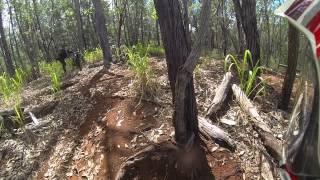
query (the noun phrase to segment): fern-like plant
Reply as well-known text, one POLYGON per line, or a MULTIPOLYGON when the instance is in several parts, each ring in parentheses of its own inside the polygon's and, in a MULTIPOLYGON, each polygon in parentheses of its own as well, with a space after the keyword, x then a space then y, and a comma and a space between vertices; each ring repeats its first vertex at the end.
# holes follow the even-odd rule
POLYGON ((258 76, 259 70, 260 72, 263 68, 263 67, 259 65, 259 61, 256 63, 252 69, 251 70, 248 63, 253 64, 252 57, 252 56, 249 50, 245 50, 244 57, 242 61, 237 60, 235 57, 230 54, 226 56, 224 63, 225 71, 231 71, 233 67, 234 68, 238 76, 240 82, 240 86, 247 96, 250 97, 254 91, 255 93, 257 95, 261 93, 265 88, 264 81, 261 77, 258 76))

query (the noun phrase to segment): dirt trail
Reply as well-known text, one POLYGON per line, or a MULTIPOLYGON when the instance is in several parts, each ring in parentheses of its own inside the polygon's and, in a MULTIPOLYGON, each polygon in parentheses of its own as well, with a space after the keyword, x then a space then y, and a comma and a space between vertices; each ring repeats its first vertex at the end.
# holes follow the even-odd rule
MULTIPOLYGON (((92 68, 87 67, 81 72, 65 80, 68 85, 59 97, 54 97, 46 90, 37 91, 30 86, 28 97, 32 99, 29 104, 43 102, 48 96, 52 97, 47 101, 55 100, 59 102, 50 113, 39 120, 48 119, 50 126, 45 127, 51 131, 41 129, 35 146, 27 150, 31 152, 41 151, 36 156, 27 158, 35 159, 40 164, 30 164, 33 179, 113 179, 121 164, 130 156, 152 143, 157 143, 172 138, 173 132, 171 118, 172 110, 168 84, 165 74, 166 69, 162 61, 154 60, 153 64, 157 70, 158 82, 160 84, 157 101, 143 100, 137 107, 138 101, 132 93, 132 82, 133 74, 124 67, 115 65, 110 71, 106 72, 100 66, 92 68), (46 149, 39 145, 43 143, 46 149)), ((240 165, 230 152, 211 143, 205 149, 208 163, 217 179, 242 179, 242 171, 240 165), (216 152, 209 152, 214 148, 216 152)), ((140 179, 145 179, 165 177, 165 173, 160 175, 150 167, 165 167, 165 162, 155 162, 151 161, 140 168, 140 179)), ((29 176, 29 172, 20 176, 24 177, 29 176)))

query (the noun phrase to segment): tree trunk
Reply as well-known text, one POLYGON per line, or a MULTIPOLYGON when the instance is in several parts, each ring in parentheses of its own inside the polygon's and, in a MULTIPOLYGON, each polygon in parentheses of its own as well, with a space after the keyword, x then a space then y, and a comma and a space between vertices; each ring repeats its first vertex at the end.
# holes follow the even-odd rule
POLYGON ((159 26, 159 22, 157 18, 156 23, 156 33, 157 45, 160 46, 160 37, 159 26))
POLYGON ((225 1, 221 1, 221 7, 218 9, 221 9, 221 13, 220 15, 222 20, 220 21, 220 25, 222 33, 223 41, 223 52, 224 56, 227 56, 228 37, 228 30, 226 22, 225 11, 225 1))
POLYGON ((267 42, 266 49, 266 55, 265 59, 267 68, 269 65, 270 58, 271 54, 271 45, 270 41, 271 37, 270 30, 270 23, 268 11, 268 4, 269 4, 268 0, 264 0, 264 12, 266 25, 267 31, 267 40, 266 44, 267 42))
POLYGON ((22 60, 21 54, 20 53, 19 46, 16 35, 14 28, 13 17, 12 11, 12 7, 9 1, 10 0, 7 0, 7 3, 9 7, 8 8, 10 23, 10 24, 12 28, 13 42, 12 44, 14 44, 15 52, 17 53, 17 57, 20 64, 23 69, 25 69, 25 65, 23 61, 22 60))
POLYGON ((14 65, 17 69, 19 66, 18 61, 17 63, 17 58, 16 58, 14 49, 13 45, 14 47, 13 43, 12 38, 13 37, 11 31, 12 31, 12 27, 9 26, 8 29, 9 42, 10 48, 11 53, 14 64, 14 65))
POLYGON ((107 32, 106 21, 103 9, 103 4, 102 6, 101 0, 92 0, 93 3, 95 11, 95 23, 97 31, 99 38, 100 45, 103 53, 104 63, 104 67, 108 68, 109 67, 111 62, 112 62, 112 57, 109 45, 108 37, 107 36, 107 32))
POLYGON ((35 49, 36 49, 33 44, 30 40, 30 38, 27 38, 27 37, 24 30, 23 30, 21 25, 20 23, 21 15, 22 17, 21 11, 18 10, 16 6, 15 7, 16 2, 17 1, 13 0, 13 5, 17 24, 20 36, 24 45, 24 48, 27 55, 31 64, 32 70, 32 78, 35 79, 39 76, 39 69, 38 62, 37 64, 35 57, 36 59, 35 49))
POLYGON ((124 20, 126 12, 127 0, 126 0, 122 2, 124 3, 123 4, 122 6, 124 7, 120 7, 120 11, 118 25, 117 40, 117 47, 120 48, 121 42, 121 34, 123 23, 124 25, 124 20))
POLYGON ((241 15, 242 26, 244 30, 246 38, 246 41, 247 49, 249 49, 252 54, 252 55, 253 64, 250 63, 251 68, 252 67, 257 64, 257 63, 260 58, 260 50, 259 35, 257 26, 256 11, 256 0, 242 0, 242 4, 241 5, 239 0, 234 0, 235 9, 240 9, 241 15))
POLYGON ((287 68, 285 77, 282 90, 282 97, 279 106, 279 108, 283 110, 287 110, 289 104, 293 86, 296 75, 297 62, 298 58, 299 50, 299 32, 295 27, 290 24, 289 23, 288 36, 288 57, 287 62, 288 66, 287 68))
POLYGON ((144 11, 143 13, 144 9, 143 11, 144 8, 141 8, 140 17, 140 27, 141 33, 140 31, 141 35, 141 42, 143 45, 145 40, 144 39, 144 26, 143 19, 144 11))
POLYGON ((15 67, 14 67, 10 52, 6 39, 6 38, 3 25, 2 12, 2 10, 4 9, 0 8, 0 30, 1 46, 2 47, 5 61, 6 68, 9 75, 12 76, 14 75, 15 71, 15 67))
POLYGON ((185 17, 183 17, 186 34, 188 45, 189 48, 191 48, 191 35, 189 27, 189 15, 188 11, 189 5, 189 0, 183 0, 183 7, 184 11, 182 12, 184 12, 183 16, 185 17))
MULTIPOLYGON (((32 0, 33 6, 33 8, 35 19, 34 25, 36 30, 39 30, 39 32, 41 40, 39 38, 39 48, 44 51, 42 52, 45 54, 45 58, 48 60, 51 59, 50 51, 48 46, 47 39, 44 35, 41 26, 39 16, 38 8, 36 0, 32 0)), ((30 8, 30 10, 30 15, 32 12, 30 8)))
POLYGON ((168 73, 171 89, 173 96, 174 109, 173 122, 175 130, 175 138, 177 143, 183 147, 187 147, 192 144, 194 139, 197 141, 199 137, 198 128, 197 109, 192 74, 200 55, 202 46, 203 46, 208 33, 208 24, 211 8, 211 1, 207 0, 203 1, 201 12, 200 30, 194 46, 190 54, 187 45, 188 44, 185 29, 183 23, 179 1, 173 0, 153 0, 158 14, 161 32, 165 50, 168 70, 168 73))
POLYGON ((243 52, 244 54, 244 49, 245 43, 243 35, 243 29, 241 23, 242 25, 241 14, 241 10, 238 5, 237 7, 237 2, 235 2, 239 0, 233 0, 234 7, 236 19, 238 35, 239 46, 239 50, 238 52, 240 56, 243 52))
POLYGON ((75 11, 76 17, 77 30, 78 32, 77 31, 78 41, 78 47, 80 51, 81 49, 81 51, 85 49, 87 49, 87 47, 85 37, 83 30, 83 23, 81 15, 80 6, 79 0, 74 0, 75 11))

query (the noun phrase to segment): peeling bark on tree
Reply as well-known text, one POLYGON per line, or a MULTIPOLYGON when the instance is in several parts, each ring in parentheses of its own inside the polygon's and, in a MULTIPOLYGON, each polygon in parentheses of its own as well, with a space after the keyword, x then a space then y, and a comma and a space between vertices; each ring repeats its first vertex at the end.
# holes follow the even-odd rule
POLYGON ((227 72, 224 76, 222 81, 221 83, 216 90, 216 93, 211 105, 210 106, 207 111, 206 116, 207 117, 211 117, 213 114, 218 112, 222 106, 227 97, 229 91, 231 87, 231 84, 233 76, 231 72, 227 72))

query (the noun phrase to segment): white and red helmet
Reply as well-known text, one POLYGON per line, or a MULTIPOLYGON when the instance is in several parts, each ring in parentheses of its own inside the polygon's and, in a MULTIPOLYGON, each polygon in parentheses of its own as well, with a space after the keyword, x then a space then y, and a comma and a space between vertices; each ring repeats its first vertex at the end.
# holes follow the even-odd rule
POLYGON ((291 176, 283 176, 282 179, 320 179, 320 130, 319 126, 320 122, 319 88, 320 82, 320 0, 288 0, 275 11, 276 14, 286 18, 289 22, 302 32, 308 38, 313 54, 314 59, 306 59, 306 62, 301 63, 303 66, 299 82, 300 86, 296 89, 300 89, 295 94, 295 102, 288 129, 285 139, 283 153, 283 165, 289 174, 291 176))

